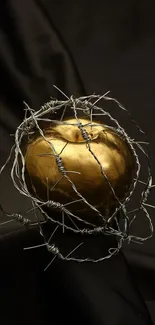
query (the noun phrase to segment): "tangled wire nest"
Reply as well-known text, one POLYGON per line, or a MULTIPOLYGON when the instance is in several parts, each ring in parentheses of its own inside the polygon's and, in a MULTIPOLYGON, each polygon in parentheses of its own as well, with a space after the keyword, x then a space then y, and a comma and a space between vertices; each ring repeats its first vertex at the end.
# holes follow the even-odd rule
MULTIPOLYGON (((0 175, 10 160, 14 152, 14 159, 11 171, 11 177, 14 187, 23 195, 29 198, 32 203, 32 209, 36 219, 36 224, 39 226, 40 232, 44 239, 44 244, 34 247, 46 246, 47 250, 54 255, 51 262, 57 257, 63 260, 83 262, 87 261, 98 262, 111 257, 112 255, 117 254, 122 246, 124 241, 142 243, 153 236, 153 226, 147 207, 152 207, 147 203, 150 191, 153 187, 149 153, 148 148, 148 140, 145 134, 132 118, 128 111, 115 99, 108 96, 108 92, 102 96, 97 95, 93 95, 85 97, 75 98, 72 95, 69 99, 60 89, 56 88, 66 97, 66 101, 61 101, 52 99, 47 103, 38 111, 33 111, 26 103, 25 116, 23 121, 18 127, 15 133, 15 143, 6 162, 0 171, 0 175), (78 127, 89 151, 100 166, 102 176, 106 177, 100 162, 91 149, 90 139, 88 134, 78 117, 78 113, 85 115, 90 121, 90 125, 93 125, 93 117, 98 115, 103 116, 108 118, 110 122, 115 124, 115 127, 109 127, 117 132, 120 136, 124 138, 133 154, 136 164, 135 176, 129 191, 123 202, 118 199, 115 192, 107 178, 107 182, 119 204, 106 221, 100 211, 83 197, 69 177, 64 167, 60 154, 56 153, 54 146, 51 142, 49 143, 54 153, 55 160, 59 171, 63 177, 68 179, 79 198, 79 201, 83 200, 86 205, 96 213, 106 222, 101 226, 89 222, 78 215, 72 213, 66 205, 59 202, 56 202, 48 199, 44 201, 30 193, 25 178, 25 158, 22 149, 22 143, 25 136, 29 137, 37 131, 46 142, 48 141, 41 127, 41 122, 58 124, 60 125, 65 124, 64 117, 68 107, 72 111, 77 122, 78 127), (62 237, 65 230, 84 236, 102 235, 111 235, 116 236, 118 244, 117 248, 110 248, 107 255, 96 259, 87 257, 85 258, 77 258, 72 255, 83 243, 81 243, 72 250, 67 256, 63 256, 58 247, 50 243, 54 234, 60 226, 63 230, 62 237), (113 116, 107 111, 97 105, 101 99, 105 101, 115 102, 120 110, 125 112, 139 132, 145 137, 145 141, 137 141, 129 137, 125 130, 113 116), (147 237, 142 237, 134 235, 130 233, 131 226, 139 213, 143 213, 148 220, 150 233, 147 237), (128 205, 136 189, 138 183, 141 183, 144 187, 141 193, 139 207, 131 211, 128 210, 128 205), (43 232, 42 223, 37 214, 38 209, 45 218, 44 222, 49 222, 57 225, 47 242, 43 232), (146 158, 147 164, 147 181, 144 182, 140 180, 141 165, 137 149, 139 149, 146 158), (44 208, 46 206, 51 209, 60 211, 62 218, 61 220, 55 218, 47 213, 44 208), (65 221, 65 215, 72 220, 72 226, 68 225, 65 221), (81 229, 75 224, 78 221, 85 226, 81 229), (59 112, 61 112, 61 117, 58 121, 56 118, 59 112), (112 220, 115 220, 115 228, 112 227, 112 220), (51 118, 54 114, 54 119, 51 118), (145 149, 143 147, 144 143, 145 149)), ((4 213, 9 217, 27 227, 35 224, 30 219, 18 213, 12 214, 4 213)))

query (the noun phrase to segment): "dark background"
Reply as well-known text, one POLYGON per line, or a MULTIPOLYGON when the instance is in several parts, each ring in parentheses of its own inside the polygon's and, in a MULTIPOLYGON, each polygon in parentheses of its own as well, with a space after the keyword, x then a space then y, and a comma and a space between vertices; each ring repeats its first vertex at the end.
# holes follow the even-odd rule
MULTIPOLYGON (((121 1, 90 1, 12 0, 1 0, 0 5, 0 110, 0 164, 2 165, 8 155, 13 140, 10 136, 23 118, 24 99, 32 108, 37 109, 52 96, 63 98, 53 87, 54 83, 68 95, 74 94, 76 96, 97 93, 103 94, 109 89, 113 97, 117 98, 132 114, 142 128, 148 133, 154 177, 155 175, 154 163, 155 121, 154 105, 155 81, 155 36, 154 1, 121 1)), ((128 264, 122 255, 112 261, 95 266, 65 266, 58 261, 45 275, 42 271, 50 256, 43 250, 23 253, 23 246, 39 243, 40 239, 37 229, 33 229, 28 232, 16 224, 10 224, 4 227, 0 226, 1 276, 1 287, 0 292, 2 303, 1 324, 11 324, 11 320, 24 324, 43 324, 69 322, 112 325, 121 324, 144 324, 150 324, 144 300, 146 302, 152 317, 155 309, 155 241, 154 237, 143 245, 131 244, 124 249, 128 264), (137 313, 143 315, 142 319, 136 318, 137 313), (68 285, 71 278, 72 286, 68 285), (110 313, 105 313, 108 308, 110 313)), ((8 212, 13 212, 27 210, 29 202, 19 195, 13 187, 10 180, 8 166, 0 182, 0 201, 8 212)), ((135 226, 135 231, 145 233, 146 225, 142 218, 135 226)), ((154 210, 149 210, 154 224, 154 210)), ((100 241, 96 244, 99 250, 103 247, 100 241)), ((154 204, 154 192, 149 202, 154 204)))

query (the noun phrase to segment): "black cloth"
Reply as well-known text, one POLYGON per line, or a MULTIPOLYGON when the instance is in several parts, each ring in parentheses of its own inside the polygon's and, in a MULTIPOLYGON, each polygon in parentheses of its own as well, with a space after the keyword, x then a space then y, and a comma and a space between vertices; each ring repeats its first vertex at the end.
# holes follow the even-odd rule
MULTIPOLYGON (((96 92, 102 94, 110 89, 113 96, 120 100, 126 108, 130 110, 143 128, 149 132, 149 139, 153 144, 154 138, 154 102, 155 44, 154 40, 155 28, 153 9, 153 1, 104 1, 85 1, 0 0, 0 98, 1 102, 0 115, 0 163, 2 164, 7 156, 14 139, 9 135, 14 132, 24 115, 23 101, 27 102, 33 109, 37 109, 52 96, 63 98, 61 94, 52 87, 54 83, 68 95, 84 95, 96 92)), ((38 244, 41 239, 36 229, 27 231, 15 224, 11 223, 0 228, 1 274, 1 319, 1 324, 22 323, 39 324, 80 322, 94 324, 116 325, 121 324, 152 324, 144 301, 146 301, 151 313, 154 318, 155 287, 154 283, 155 261, 155 251, 154 238, 143 245, 130 244, 124 249, 128 263, 122 254, 100 264, 67 264, 56 260, 45 274, 43 270, 50 258, 45 249, 25 252, 22 247, 38 244)), ((19 195, 13 187, 9 178, 9 169, 7 169, 0 182, 0 201, 8 212, 13 212, 27 210, 29 202, 19 195)), ((104 246, 114 244, 111 238, 111 242, 96 242, 96 249, 104 253, 104 246)), ((145 233, 146 224, 141 220, 136 226, 135 232, 140 230, 145 233)), ((152 145, 152 165, 154 165, 155 158, 152 145)), ((153 220, 154 211, 151 214, 153 220)))
MULTIPOLYGON (((2 261, 0 270, 1 282, 1 312, 0 316, 1 324, 33 324, 77 324, 82 323, 86 324, 127 325, 133 323, 139 325, 152 324, 151 320, 143 300, 135 286, 133 281, 124 256, 120 254, 104 262, 96 264, 84 263, 64 262, 57 259, 45 272, 43 271, 52 258, 50 254, 47 253, 45 248, 39 248, 23 252, 23 248, 38 243, 43 243, 36 230, 22 231, 23 230, 1 236, 0 245, 1 259, 2 261)), ((115 242, 109 238, 95 238, 95 240, 89 237, 88 244, 86 240, 86 253, 97 250, 98 254, 106 254, 108 246, 115 242)), ((66 240, 69 240, 70 245, 75 247, 74 238, 71 234, 66 240)))

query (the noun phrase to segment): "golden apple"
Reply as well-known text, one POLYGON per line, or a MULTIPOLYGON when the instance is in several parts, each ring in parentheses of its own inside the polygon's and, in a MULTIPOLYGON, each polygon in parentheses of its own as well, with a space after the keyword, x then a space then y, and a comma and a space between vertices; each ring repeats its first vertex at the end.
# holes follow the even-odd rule
MULTIPOLYGON (((51 144, 54 146, 56 154, 60 154, 64 168, 67 172, 67 177, 75 184, 76 188, 88 202, 104 213, 108 211, 112 211, 118 203, 110 187, 109 182, 113 188, 118 199, 122 201, 127 194, 131 185, 135 168, 135 160, 132 152, 127 142, 116 132, 106 126, 93 123, 93 126, 88 125, 84 127, 91 140, 89 141, 91 151, 94 153, 100 163, 100 165, 90 151, 77 125, 76 119, 70 119, 65 121, 74 125, 59 124, 59 125, 52 124, 44 130, 47 142, 43 137, 39 136, 29 142, 26 149, 25 156, 26 167, 29 177, 33 194, 45 201, 52 200, 65 204, 80 199, 67 178, 62 176, 61 172, 59 171, 51 144), (104 173, 101 172, 101 166, 102 166, 104 173), (72 173, 73 170, 77 173, 72 173)), ((90 210, 86 203, 80 202, 68 204, 67 208, 73 212, 85 211, 86 212, 90 210)), ((90 122, 85 119, 79 119, 83 126, 90 122)))

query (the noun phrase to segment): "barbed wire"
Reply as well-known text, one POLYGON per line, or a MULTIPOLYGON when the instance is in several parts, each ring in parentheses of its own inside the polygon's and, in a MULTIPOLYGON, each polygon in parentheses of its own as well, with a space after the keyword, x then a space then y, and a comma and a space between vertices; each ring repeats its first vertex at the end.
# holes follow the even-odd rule
MULTIPOLYGON (((147 203, 151 189, 155 187, 152 182, 151 164, 150 155, 148 147, 149 142, 145 133, 138 125, 131 116, 129 112, 114 98, 108 96, 109 92, 101 96, 97 95, 93 95, 77 98, 66 96, 60 89, 55 86, 66 98, 63 102, 56 99, 52 99, 47 103, 41 107, 39 111, 34 111, 25 102, 25 115, 24 119, 15 132, 15 142, 13 147, 7 160, 0 170, 0 176, 14 153, 14 158, 11 169, 11 178, 14 186, 19 193, 27 197, 31 200, 33 208, 25 213, 27 214, 32 211, 35 215, 36 223, 33 223, 27 216, 23 217, 21 213, 5 214, 9 217, 13 217, 10 222, 16 221, 20 222, 23 226, 28 226, 32 224, 39 224, 40 233, 44 239, 44 244, 33 247, 36 248, 44 246, 54 255, 50 265, 56 257, 69 261, 71 260, 79 262, 98 262, 108 258, 118 253, 122 246, 124 241, 141 243, 152 237, 153 233, 153 226, 151 218, 147 208, 155 208, 154 206, 147 203), (100 167, 100 171, 118 205, 111 215, 106 216, 96 207, 91 204, 78 190, 76 186, 72 181, 69 175, 73 173, 81 174, 73 170, 69 171, 65 169, 62 158, 60 156, 68 144, 67 140, 59 155, 57 152, 53 143, 49 140, 39 122, 52 123, 56 125, 73 125, 77 126, 89 152, 100 167), (136 167, 134 176, 129 190, 123 201, 118 198, 112 185, 106 174, 102 165, 97 156, 93 151, 91 145, 91 138, 86 129, 86 126, 98 125, 103 126, 103 124, 94 123, 93 116, 107 116, 110 122, 114 123, 115 127, 110 125, 104 125, 104 127, 112 130, 127 143, 135 160, 136 167), (26 168, 24 155, 22 147, 23 140, 27 135, 28 139, 36 133, 51 147, 51 153, 47 154, 43 153, 37 156, 43 156, 50 155, 54 157, 59 171, 61 175, 60 179, 52 186, 51 192, 63 178, 71 185, 78 198, 65 204, 51 200, 47 192, 47 200, 45 201, 29 192, 25 177, 26 168), (118 243, 118 247, 109 249, 107 256, 96 258, 77 258, 70 256, 84 244, 82 243, 65 256, 60 252, 61 248, 56 247, 55 244, 51 244, 51 240, 54 234, 46 242, 42 226, 36 214, 38 209, 44 217, 46 222, 50 222, 57 225, 55 232, 61 226, 63 230, 62 236, 66 230, 82 236, 103 235, 109 235, 116 236, 118 243), (140 134, 144 135, 145 141, 136 140, 131 138, 117 120, 109 112, 102 108, 97 106, 101 100, 112 102, 117 105, 119 109, 128 114, 129 118, 140 134), (102 226, 92 223, 69 210, 70 205, 79 201, 84 203, 93 213, 97 215, 102 222, 102 226), (148 221, 149 227, 149 234, 145 237, 136 236, 131 233, 130 230, 139 213, 143 213, 148 221), (140 182, 144 186, 139 205, 136 209, 128 211, 127 206, 133 195, 137 186, 140 182), (137 151, 137 147, 146 158, 147 164, 147 181, 144 182, 140 180, 141 165, 137 151), (63 121, 67 109, 70 109, 77 123, 63 121), (55 218, 45 211, 45 207, 60 212, 61 218, 55 218), (90 122, 84 125, 81 121, 81 114, 85 115, 90 122), (58 111, 63 111, 59 120, 56 119, 58 111), (121 211, 121 223, 123 222, 123 230, 118 217, 121 211), (67 217, 71 224, 64 222, 67 217), (112 221, 115 221, 115 228, 112 227, 112 221), (84 225, 84 227, 79 226, 79 223, 84 225), (142 146, 145 145, 145 150, 142 146), (78 221, 78 226, 75 222, 78 221)), ((48 191, 48 177, 47 179, 47 189, 48 191)), ((1 210, 4 211, 1 206, 1 210)))

